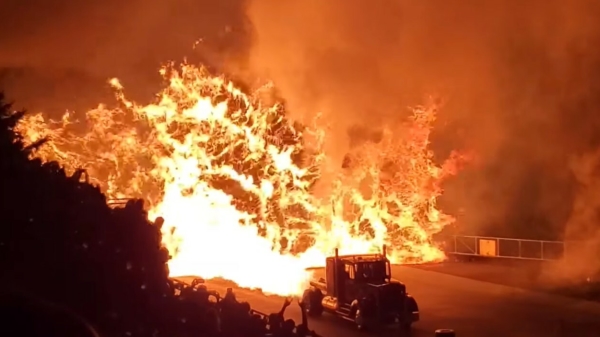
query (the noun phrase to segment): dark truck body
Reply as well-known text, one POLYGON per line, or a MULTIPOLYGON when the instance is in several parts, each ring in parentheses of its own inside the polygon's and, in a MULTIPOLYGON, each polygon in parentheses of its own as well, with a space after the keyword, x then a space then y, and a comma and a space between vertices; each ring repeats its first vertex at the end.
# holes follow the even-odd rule
POLYGON ((326 263, 326 277, 310 282, 310 288, 305 291, 303 299, 309 315, 318 317, 323 312, 327 312, 356 323, 359 329, 368 328, 377 328, 395 323, 404 332, 409 332, 412 324, 419 320, 419 311, 416 301, 407 293, 405 284, 391 280, 391 269, 389 261, 386 256, 384 247, 382 254, 371 254, 339 256, 336 249, 336 256, 327 258, 326 263))

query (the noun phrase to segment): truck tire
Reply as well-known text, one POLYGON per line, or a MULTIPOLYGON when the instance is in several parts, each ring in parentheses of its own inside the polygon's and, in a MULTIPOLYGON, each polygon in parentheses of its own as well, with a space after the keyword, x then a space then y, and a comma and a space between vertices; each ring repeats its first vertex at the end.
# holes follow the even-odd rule
POLYGON ((359 311, 361 310, 356 310, 356 311, 354 314, 354 320, 357 330, 362 331, 366 331, 366 329, 363 317, 361 312, 359 311))
MULTIPOLYGON (((410 317, 406 317, 400 321, 399 330, 399 336, 410 336, 412 331, 412 326, 413 322, 410 317)), ((415 299, 411 296, 407 294, 406 302, 407 310, 409 315, 412 315, 413 312, 418 312, 419 310, 418 305, 415 299)))
POLYGON ((304 304, 307 315, 314 317, 318 317, 322 315, 323 311, 323 307, 322 302, 323 296, 320 290, 307 289, 304 293, 302 299, 303 304, 304 304))
POLYGON ((412 296, 408 295, 407 298, 407 303, 409 312, 417 312, 420 310, 416 301, 412 296))

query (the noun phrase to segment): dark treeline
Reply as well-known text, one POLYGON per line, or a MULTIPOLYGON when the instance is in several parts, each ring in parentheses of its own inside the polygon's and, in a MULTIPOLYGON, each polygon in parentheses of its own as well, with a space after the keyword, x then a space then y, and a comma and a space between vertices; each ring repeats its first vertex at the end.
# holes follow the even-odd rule
POLYGON ((15 112, 0 95, 0 213, 2 217, 0 228, 0 262, 3 269, 0 277, 2 314, 4 319, 1 335, 24 336, 170 336, 264 336, 268 333, 275 336, 303 336, 315 334, 309 331, 305 320, 297 326, 293 320, 286 320, 282 314, 290 302, 286 301, 281 312, 267 316, 252 310, 248 303, 237 301, 230 292, 222 298, 207 289, 203 283, 188 285, 169 279, 167 263, 170 255, 161 244, 161 218, 149 222, 142 200, 131 200, 124 208, 112 209, 100 189, 88 183, 86 171, 81 170, 69 177, 57 162, 46 163, 30 158, 30 154, 45 144, 44 140, 25 148, 20 135, 13 129, 25 112, 15 112))

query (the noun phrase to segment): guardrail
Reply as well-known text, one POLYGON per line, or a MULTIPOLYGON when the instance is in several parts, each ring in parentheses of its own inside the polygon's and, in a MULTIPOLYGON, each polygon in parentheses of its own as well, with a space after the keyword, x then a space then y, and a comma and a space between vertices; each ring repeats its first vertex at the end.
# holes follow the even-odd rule
POLYGON ((455 235, 438 238, 443 244, 445 252, 451 255, 474 256, 494 258, 500 258, 530 260, 551 261, 560 259, 565 253, 566 248, 568 244, 562 241, 554 241, 534 240, 478 236, 462 236, 455 235))

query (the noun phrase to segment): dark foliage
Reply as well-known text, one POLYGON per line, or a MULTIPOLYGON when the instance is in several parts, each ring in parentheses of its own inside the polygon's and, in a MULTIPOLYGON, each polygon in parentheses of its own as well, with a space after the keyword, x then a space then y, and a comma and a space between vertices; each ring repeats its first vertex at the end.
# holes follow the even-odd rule
POLYGON ((277 330, 276 335, 307 335, 306 324, 300 325, 305 331, 294 332, 295 324, 283 320, 269 321, 265 316, 254 313, 247 303, 240 303, 228 296, 224 300, 208 301, 210 294, 203 284, 187 285, 168 280, 168 252, 161 245, 160 225, 163 221, 149 222, 141 200, 131 201, 122 209, 111 209, 100 189, 85 182, 86 173, 82 170, 69 177, 56 162, 46 163, 29 159, 31 152, 44 144, 44 140, 26 148, 14 128, 25 112, 13 112, 10 104, 3 103, 5 98, 0 95, 0 137, 1 193, 0 260, 3 269, 0 278, 3 288, 2 309, 11 312, 7 335, 35 335, 40 324, 54 323, 42 331, 44 336, 82 336, 82 329, 88 326, 92 336, 94 329, 104 336, 263 336, 268 329, 277 330), (61 323, 52 317, 56 315, 73 316, 78 323, 61 323), (18 316, 33 307, 48 313, 42 321, 39 313, 18 316))

